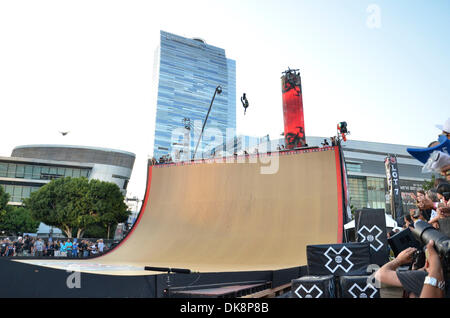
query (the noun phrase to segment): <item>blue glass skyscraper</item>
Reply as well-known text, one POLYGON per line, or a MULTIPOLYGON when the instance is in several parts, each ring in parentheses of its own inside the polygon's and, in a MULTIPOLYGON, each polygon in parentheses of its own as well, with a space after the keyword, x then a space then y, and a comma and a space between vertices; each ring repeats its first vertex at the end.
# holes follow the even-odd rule
MULTIPOLYGON (((222 143, 227 139, 234 137, 236 128, 236 66, 235 61, 227 58, 223 49, 210 45, 199 39, 190 39, 162 31, 160 31, 160 45, 157 50, 155 60, 155 91, 157 89, 155 129, 153 155, 157 159, 164 155, 175 153, 177 148, 186 154, 186 147, 193 153, 206 115, 217 86, 221 86, 222 94, 217 94, 205 128, 205 133, 196 154, 200 154, 222 143), (180 133, 186 126, 185 133, 180 133)), ((190 157, 181 155, 186 159, 190 157)))

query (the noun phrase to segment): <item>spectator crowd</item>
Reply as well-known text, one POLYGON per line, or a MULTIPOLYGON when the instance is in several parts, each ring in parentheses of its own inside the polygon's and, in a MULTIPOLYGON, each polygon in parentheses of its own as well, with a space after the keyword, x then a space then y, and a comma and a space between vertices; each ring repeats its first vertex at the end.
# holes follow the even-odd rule
POLYGON ((435 181, 435 187, 429 191, 420 190, 415 194, 411 195, 416 202, 417 208, 410 210, 408 214, 405 215, 404 219, 405 223, 404 228, 410 227, 414 227, 414 223, 420 220, 427 222, 437 229, 440 229, 440 221, 450 217, 450 183, 444 179, 440 178, 435 181))
MULTIPOLYGON (((411 298, 441 298, 449 296, 448 276, 449 268, 444 268, 444 266, 448 266, 437 252, 434 243, 431 239, 424 249, 426 257, 424 266, 418 264, 417 254, 418 249, 414 247, 410 247, 405 249, 398 254, 395 259, 387 263, 378 270, 375 277, 378 281, 389 286, 401 287, 404 292, 404 297, 411 298)), ((428 223, 443 234, 450 237, 449 229, 450 213, 450 165, 447 164, 441 167, 439 171, 442 177, 436 179, 434 185, 433 189, 426 191, 420 190, 410 196, 415 200, 416 208, 409 211, 404 217, 405 224, 402 229, 414 228, 419 221, 428 223)), ((450 140, 450 117, 443 126, 437 127, 442 130, 441 136, 445 136, 450 140)), ((440 142, 433 142, 427 148, 433 147, 440 142)), ((390 233, 390 237, 396 233, 390 233)))
POLYGON ((26 235, 23 237, 19 237, 15 240, 11 240, 7 238, 0 240, 0 257, 25 257, 29 256, 34 257, 56 257, 79 258, 85 258, 102 254, 109 249, 102 239, 96 241, 69 239, 58 240, 37 238, 26 235))

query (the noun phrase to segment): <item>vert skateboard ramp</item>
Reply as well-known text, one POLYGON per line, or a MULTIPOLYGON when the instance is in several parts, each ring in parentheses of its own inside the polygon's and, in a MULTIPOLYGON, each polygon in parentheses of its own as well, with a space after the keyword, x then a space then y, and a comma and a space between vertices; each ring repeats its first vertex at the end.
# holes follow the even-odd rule
POLYGON ((342 170, 338 147, 318 148, 234 158, 226 160, 199 161, 190 163, 148 166, 148 176, 146 194, 139 217, 129 234, 115 249, 100 257, 83 260, 17 260, 19 262, 47 268, 78 270, 82 272, 107 275, 134 276, 157 274, 143 270, 145 266, 189 269, 194 272, 206 273, 278 270, 306 265, 306 244, 342 243, 344 215, 342 170))

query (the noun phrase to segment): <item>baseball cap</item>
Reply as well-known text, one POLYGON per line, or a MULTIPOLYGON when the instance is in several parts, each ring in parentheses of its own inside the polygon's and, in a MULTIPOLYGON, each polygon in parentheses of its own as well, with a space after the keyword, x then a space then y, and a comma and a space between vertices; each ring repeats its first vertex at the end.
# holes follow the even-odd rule
POLYGON ((448 118, 444 124, 445 125, 436 125, 437 128, 445 132, 450 133, 450 118, 448 118))
POLYGON ((407 152, 416 159, 425 164, 428 160, 431 154, 435 151, 440 151, 444 152, 449 153, 450 147, 450 140, 445 136, 440 136, 438 140, 439 144, 433 147, 427 148, 407 148, 407 152))

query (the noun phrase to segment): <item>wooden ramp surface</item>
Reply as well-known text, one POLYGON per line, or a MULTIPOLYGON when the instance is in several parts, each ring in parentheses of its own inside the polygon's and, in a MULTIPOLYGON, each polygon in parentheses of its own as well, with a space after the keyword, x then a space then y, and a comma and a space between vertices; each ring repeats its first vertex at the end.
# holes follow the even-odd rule
POLYGON ((239 158, 232 163, 192 163, 181 165, 148 166, 148 182, 145 199, 139 218, 132 231, 119 246, 104 256, 89 260, 30 260, 21 262, 66 269, 69 265, 79 266, 81 271, 115 275, 144 275, 155 274, 144 270, 143 266, 151 266, 189 269, 193 271, 206 272, 273 270, 306 265, 306 244, 340 243, 343 223, 340 186, 341 182, 338 148, 330 147, 313 150, 296 151, 248 158, 239 158), (269 174, 261 173, 271 171, 275 173, 269 174))

